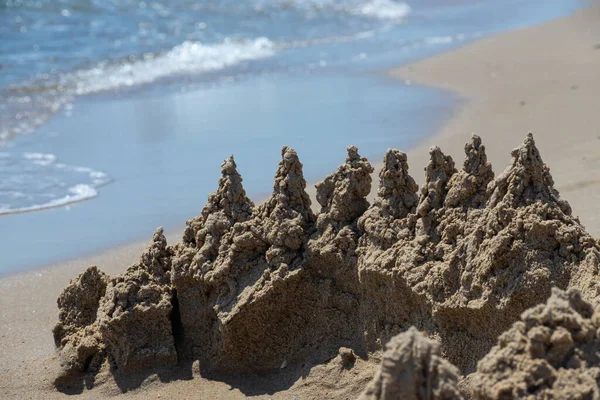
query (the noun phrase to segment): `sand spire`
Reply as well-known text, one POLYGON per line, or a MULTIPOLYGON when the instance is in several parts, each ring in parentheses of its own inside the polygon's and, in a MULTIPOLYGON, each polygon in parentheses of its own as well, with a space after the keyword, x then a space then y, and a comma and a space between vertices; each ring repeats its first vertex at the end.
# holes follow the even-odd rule
POLYGON ((321 206, 321 210, 317 217, 316 231, 308 242, 306 267, 314 271, 320 276, 327 277, 336 281, 344 291, 355 292, 359 291, 356 271, 357 259, 356 250, 360 233, 357 226, 358 218, 368 209, 369 204, 366 198, 371 189, 373 167, 366 158, 360 156, 355 146, 348 146, 345 162, 338 167, 337 171, 327 176, 325 180, 315 185, 317 192, 317 199, 321 206))
POLYGON ((442 207, 448 190, 447 187, 449 180, 456 171, 452 157, 445 155, 439 147, 435 146, 430 149, 430 160, 425 169, 426 174, 425 183, 421 188, 419 202, 416 212, 419 216, 424 217, 431 211, 442 207))
POLYGON ((156 230, 150 243, 137 262, 127 269, 123 275, 111 279, 107 286, 105 296, 101 299, 98 314, 98 324, 102 339, 106 346, 109 358, 120 373, 145 368, 149 365, 157 366, 169 366, 177 363, 177 354, 175 348, 170 317, 172 311, 170 273, 171 265, 171 256, 162 227, 156 230))
POLYGON ((346 158, 346 162, 340 166, 336 172, 326 177, 325 180, 315 185, 317 192, 317 200, 322 207, 319 217, 319 229, 323 229, 325 223, 336 223, 344 225, 350 223, 360 216, 369 206, 366 196, 370 193, 371 187, 371 174, 374 170, 366 158, 360 156, 356 146, 349 146, 347 149, 348 154, 346 158))
POLYGON ((237 166, 232 155, 225 160, 221 166, 221 172, 222 176, 219 178, 217 190, 209 195, 207 204, 203 208, 200 216, 186 222, 186 227, 183 237, 183 243, 189 246, 201 248, 206 241, 205 239, 208 234, 214 237, 216 233, 217 243, 224 231, 237 222, 245 221, 250 218, 254 205, 252 201, 248 198, 242 184, 242 178, 237 170, 237 166), (214 220, 210 222, 211 216, 214 220))
POLYGON ((463 170, 453 175, 448 184, 448 191, 444 205, 447 207, 461 207, 478 208, 484 206, 487 200, 487 187, 494 177, 491 164, 487 160, 485 149, 480 137, 473 134, 471 140, 465 144, 465 150, 466 156, 464 161, 463 170))
POLYGON ((272 208, 277 206, 291 209, 309 219, 312 218, 311 203, 310 199, 306 191, 306 182, 303 175, 302 165, 295 150, 289 147, 285 146, 281 150, 282 157, 274 178, 273 188, 273 192, 270 198, 265 203, 265 210, 272 212, 272 208))
POLYGON ((415 210, 418 200, 417 193, 418 187, 415 181, 408 173, 408 166, 406 154, 397 150, 388 149, 383 160, 383 165, 379 173, 379 179, 380 179, 378 192, 373 205, 380 208, 382 216, 390 216, 395 219, 403 218, 415 210))
POLYGON ((494 182, 490 188, 491 193, 490 200, 490 207, 494 207, 502 203, 514 208, 527 205, 537 201, 556 205, 566 214, 571 215, 571 209, 568 203, 560 197, 554 186, 553 180, 548 167, 543 161, 535 144, 532 133, 528 133, 522 144, 511 152, 512 162, 506 169, 494 182))
POLYGON ((379 173, 379 188, 373 204, 358 220, 357 225, 362 234, 360 238, 357 253, 361 256, 359 260, 364 264, 369 264, 381 251, 385 250, 398 240, 399 231, 407 224, 402 220, 410 213, 414 213, 418 202, 417 190, 418 186, 408 172, 407 155, 397 150, 388 149, 384 157, 381 169, 379 173))

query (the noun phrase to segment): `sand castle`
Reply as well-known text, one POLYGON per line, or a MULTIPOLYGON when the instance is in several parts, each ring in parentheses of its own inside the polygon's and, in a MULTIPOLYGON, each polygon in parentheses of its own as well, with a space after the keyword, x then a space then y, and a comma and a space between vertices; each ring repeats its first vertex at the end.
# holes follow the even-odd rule
MULTIPOLYGON (((463 170, 457 171, 454 161, 437 147, 431 148, 424 185, 420 189, 409 174, 406 154, 388 149, 379 174, 379 189, 372 205, 365 199, 371 190, 372 165, 351 145, 345 163, 316 187, 320 212, 314 215, 297 153, 284 146, 271 196, 258 207, 247 197, 232 157, 224 161, 217 191, 211 195, 200 216, 188 221, 182 242, 170 248, 159 228, 146 252, 122 276, 108 277, 93 266, 71 282, 59 299, 59 321, 54 332, 64 371, 62 380, 93 372, 107 359, 114 373, 126 373, 145 367, 170 366, 179 362, 199 360, 204 369, 226 372, 275 371, 286 365, 327 362, 344 346, 365 357, 385 351, 382 368, 362 397, 381 398, 452 399, 464 396, 456 389, 458 376, 476 372, 467 382, 486 382, 487 392, 474 392, 474 398, 499 399, 509 385, 525 385, 519 379, 506 383, 495 364, 501 358, 527 357, 507 343, 517 336, 514 325, 525 310, 547 301, 553 287, 577 291, 591 304, 598 304, 599 248, 557 192, 530 133, 521 146, 512 152, 512 163, 496 179, 480 138, 475 136, 466 144, 463 170), (413 381, 424 374, 430 378, 423 384, 413 381), (416 330, 427 332, 429 340, 416 330)), ((558 371, 545 386, 560 393, 553 385, 572 376, 558 371)), ((577 368, 600 368, 595 359, 587 358, 577 368)), ((581 300, 577 305, 581 318, 593 319, 581 300)), ((546 332, 542 343, 551 343, 556 333, 546 332)), ((519 388, 514 396, 528 398, 519 388)), ((580 298, 569 290, 569 299, 580 298)))

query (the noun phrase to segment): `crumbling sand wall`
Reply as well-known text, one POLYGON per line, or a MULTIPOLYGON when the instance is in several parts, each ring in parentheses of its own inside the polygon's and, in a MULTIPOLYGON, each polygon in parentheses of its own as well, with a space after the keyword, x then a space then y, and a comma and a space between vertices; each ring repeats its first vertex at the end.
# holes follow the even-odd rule
POLYGON ((58 301, 60 307, 59 320, 54 329, 55 338, 58 342, 63 370, 59 382, 77 375, 82 372, 97 371, 104 358, 108 360, 113 371, 120 373, 128 373, 150 367, 174 366, 178 361, 171 321, 173 311, 170 272, 172 254, 166 243, 162 228, 158 228, 154 234, 151 242, 138 261, 127 269, 122 276, 108 277, 94 266, 89 268, 65 288, 58 301))
POLYGON ((538 305, 524 312, 519 321, 515 322, 511 328, 500 336, 496 345, 479 363, 476 371, 469 381, 473 400, 495 400, 512 398, 527 399, 600 399, 600 388, 598 384, 600 379, 600 314, 594 311, 592 305, 584 300, 578 290, 563 291, 558 289, 553 289, 552 294, 546 303, 538 305))
POLYGON ((123 276, 108 278, 95 269, 88 270, 59 297, 60 316, 55 335, 61 353, 69 360, 69 373, 90 369, 90 354, 108 358, 117 370, 126 371, 150 365, 168 366, 178 361, 199 359, 205 368, 234 372, 275 370, 284 365, 301 361, 322 362, 336 354, 342 345, 364 355, 379 352, 390 338, 414 325, 440 342, 440 352, 465 373, 473 372, 477 362, 493 346, 498 335, 510 327, 524 310, 546 300, 552 287, 580 289, 586 299, 596 302, 598 295, 598 248, 555 189, 548 167, 542 161, 531 134, 513 153, 512 163, 496 180, 480 138, 475 136, 466 144, 463 168, 457 172, 453 159, 432 147, 423 185, 420 190, 408 172, 406 154, 389 149, 383 160, 377 197, 370 207, 366 199, 371 189, 372 165, 351 145, 344 163, 316 187, 320 213, 313 215, 300 160, 294 150, 284 146, 270 197, 257 208, 247 197, 232 157, 224 162, 217 191, 211 195, 200 216, 188 221, 182 243, 168 248, 161 231, 157 231, 148 250, 123 276), (156 322, 155 327, 138 326, 139 321, 150 318, 156 322))
POLYGON ((394 337, 386 344, 380 368, 359 398, 359 400, 393 400, 397 399, 410 400, 459 400, 463 399, 458 386, 460 374, 459 370, 441 356, 440 346, 438 342, 427 338, 415 328, 411 327, 405 332, 394 337))
MULTIPOLYGON (((513 161, 497 179, 492 180, 491 166, 487 163, 484 146, 476 135, 465 147, 466 155, 463 171, 454 172, 452 160, 435 147, 431 151, 431 160, 426 169, 426 180, 415 215, 410 215, 399 222, 403 227, 393 245, 374 259, 360 265, 359 272, 364 291, 361 304, 370 307, 363 315, 375 315, 368 337, 383 341, 413 324, 440 338, 444 354, 465 373, 471 372, 480 358, 489 350, 498 335, 509 327, 525 309, 544 301, 549 296, 551 287, 580 287, 589 298, 597 298, 597 283, 598 249, 592 238, 571 213, 570 207, 556 192, 547 166, 542 161, 532 136, 528 135, 523 144, 512 152, 513 161), (395 299, 391 304, 387 303, 390 295, 395 299), (382 307, 386 312, 375 313, 382 307)), ((358 251, 368 254, 369 248, 358 251)))

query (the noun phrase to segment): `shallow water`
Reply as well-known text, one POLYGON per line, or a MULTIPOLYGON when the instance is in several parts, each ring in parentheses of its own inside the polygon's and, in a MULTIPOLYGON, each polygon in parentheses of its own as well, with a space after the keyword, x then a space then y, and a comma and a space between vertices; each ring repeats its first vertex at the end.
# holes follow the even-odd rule
POLYGON ((322 178, 344 161, 348 144, 357 144, 361 153, 376 162, 382 151, 391 146, 410 146, 436 127, 437 119, 427 118, 431 114, 443 118, 449 111, 450 95, 440 96, 437 91, 408 86, 399 89, 394 82, 375 76, 344 77, 324 74, 310 79, 297 76, 253 79, 231 87, 221 87, 182 94, 175 94, 116 101, 87 100, 78 105, 70 118, 55 118, 33 135, 17 138, 18 146, 33 151, 42 150, 59 154, 61 162, 75 165, 86 162, 116 178, 114 182, 102 188, 97 198, 65 207, 36 212, 2 216, 0 225, 10 229, 10 235, 4 235, 0 250, 4 252, 5 271, 43 264, 51 260, 70 258, 88 252, 149 236, 158 225, 175 228, 200 211, 209 193, 215 189, 223 160, 233 153, 248 194, 257 202, 272 189, 272 179, 280 159, 282 143, 294 147, 303 161, 306 179, 313 182, 322 178))
POLYGON ((582 5, 579 1, 552 0, 543 5, 531 0, 484 0, 397 2, 390 0, 327 0, 183 1, 51 0, 28 1, 0 0, 0 101, 0 215, 0 223, 2 260, 0 275, 77 256, 148 236, 157 225, 176 227, 198 212, 218 179, 221 160, 234 153, 247 189, 256 200, 269 191, 282 144, 295 147, 304 163, 307 180, 316 182, 344 161, 346 145, 353 144, 375 163, 388 146, 406 149, 434 131, 459 101, 450 94, 384 79, 373 72, 434 54, 484 36, 566 15, 582 5))

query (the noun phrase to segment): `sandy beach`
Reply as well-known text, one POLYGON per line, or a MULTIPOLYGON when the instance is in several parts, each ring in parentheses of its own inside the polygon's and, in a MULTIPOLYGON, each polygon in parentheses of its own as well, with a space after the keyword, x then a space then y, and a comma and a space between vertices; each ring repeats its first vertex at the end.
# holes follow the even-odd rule
MULTIPOLYGON (((600 236, 600 221, 596 212, 600 197, 600 121, 598 94, 600 90, 600 6, 594 5, 567 17, 541 25, 484 39, 451 52, 390 71, 393 77, 409 82, 444 89, 458 94, 466 100, 456 114, 435 134, 407 153, 412 176, 420 183, 423 179, 422 168, 427 164, 429 146, 437 145, 460 166, 464 155, 463 146, 473 132, 481 136, 496 175, 501 173, 510 160, 510 150, 520 144, 528 131, 533 133, 542 156, 550 168, 560 195, 569 202, 585 227, 595 237, 600 236)), ((0 337, 3 349, 0 353, 0 397, 10 399, 42 399, 63 398, 64 394, 56 391, 52 383, 57 368, 51 330, 57 319, 56 298, 67 283, 89 265, 96 265, 109 274, 119 274, 138 257, 146 243, 134 243, 83 259, 75 260, 45 269, 0 279, 0 337)), ((266 382, 259 377, 242 377, 238 382, 201 379, 194 370, 171 377, 153 376, 124 394, 112 381, 82 393, 81 398, 193 398, 230 399, 254 395, 261 398, 355 398, 373 374, 377 364, 365 361, 350 371, 334 371, 326 365, 307 370, 283 371, 277 383, 266 382), (335 381, 347 383, 343 389, 332 389, 335 381)), ((179 241, 180 233, 168 235, 169 244, 179 241)), ((378 166, 380 160, 370 160, 378 166)))

